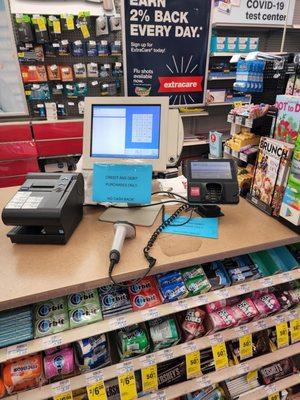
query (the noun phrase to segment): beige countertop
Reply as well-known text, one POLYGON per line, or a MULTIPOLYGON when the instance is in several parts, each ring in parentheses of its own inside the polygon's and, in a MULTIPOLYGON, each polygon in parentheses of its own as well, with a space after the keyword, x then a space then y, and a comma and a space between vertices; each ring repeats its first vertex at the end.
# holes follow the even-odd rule
MULTIPOLYGON (((5 226, 0 220, 0 253, 1 257, 0 280, 1 284, 0 297, 0 310, 19 306, 85 289, 98 287, 109 283, 108 272, 108 257, 114 234, 113 224, 97 221, 102 208, 94 207, 85 207, 83 219, 78 227, 66 245, 28 245, 12 244, 6 236, 11 227, 5 226)), ((219 239, 208 239, 166 234, 161 234, 154 246, 151 254, 158 260, 151 273, 156 273, 204 262, 212 261, 228 256, 233 256, 270 248, 299 241, 299 236, 275 220, 260 211, 241 198, 240 204, 236 206, 222 206, 225 216, 220 218, 219 229, 219 239)), ((123 249, 120 263, 115 267, 115 277, 118 281, 141 276, 147 270, 147 263, 143 255, 143 249, 155 228, 159 224, 160 218, 152 228, 137 227, 137 239, 126 241, 123 249)), ((17 188, 0 189, 0 206, 1 210, 15 193, 17 188)))

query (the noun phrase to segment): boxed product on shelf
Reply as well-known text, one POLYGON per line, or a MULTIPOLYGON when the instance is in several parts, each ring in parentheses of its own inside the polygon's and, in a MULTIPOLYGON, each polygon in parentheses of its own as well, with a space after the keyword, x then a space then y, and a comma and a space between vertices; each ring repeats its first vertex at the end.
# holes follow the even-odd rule
MULTIPOLYGON (((137 282, 132 282, 132 283, 128 290, 133 311, 135 311, 149 308, 154 307, 161 304, 162 302, 159 290, 158 291, 157 282, 155 277, 149 276, 137 282)), ((131 282, 128 282, 129 285, 131 282)))
POLYGON ((5 347, 16 344, 33 339, 33 324, 32 307, 27 306, 22 308, 3 312, 0 315, 0 348, 5 347))
POLYGON ((124 328, 116 332, 116 339, 118 351, 121 360, 124 360, 133 357, 144 355, 149 352, 150 348, 150 342, 148 337, 148 333, 145 326, 143 324, 139 324, 124 328))
POLYGON ((278 141, 274 139, 262 137, 259 146, 259 151, 256 163, 254 176, 250 194, 250 200, 264 209, 267 213, 278 215, 281 206, 284 190, 285 188, 294 146, 291 144, 278 141))
POLYGON ((47 81, 47 75, 45 66, 41 65, 21 65, 20 67, 23 80, 26 83, 39 82, 43 82, 47 81))
POLYGON ((179 271, 175 271, 164 274, 157 275, 157 280, 160 292, 164 302, 168 302, 176 300, 187 297, 189 293, 184 283, 182 275, 179 271))
POLYGON ((44 371, 46 379, 50 379, 58 377, 62 379, 66 375, 73 373, 75 369, 74 352, 72 347, 68 347, 58 350, 53 353, 45 355, 43 362, 44 367, 44 371))
POLYGON ((281 141, 294 144, 297 139, 300 129, 300 100, 298 96, 277 95, 276 100, 276 106, 278 110, 278 114, 275 129, 274 138, 281 141))
POLYGON ((202 336, 207 332, 204 326, 204 320, 206 316, 206 312, 199 307, 195 307, 184 312, 178 317, 182 332, 182 341, 186 342, 202 336))
POLYGON ((20 391, 33 388, 43 384, 44 380, 43 373, 43 366, 42 357, 39 353, 38 355, 29 356, 7 363, 4 367, 2 372, 3 380, 6 389, 9 394, 20 391))
POLYGON ((37 304, 34 308, 34 335, 36 338, 45 336, 61 332, 70 328, 67 307, 66 298, 62 297, 37 304))
POLYGON ((152 320, 148 322, 149 328, 149 333, 152 345, 151 351, 155 351, 160 350, 165 348, 170 347, 178 343, 181 339, 180 331, 177 320, 175 316, 166 316, 168 317, 163 317, 152 320))
POLYGON ((263 384, 268 385, 273 383, 284 377, 291 375, 297 371, 293 361, 291 358, 285 358, 287 359, 280 360, 264 367, 260 368, 259 373, 260 378, 263 383, 263 384))
POLYGON ((102 313, 104 318, 109 317, 115 315, 131 312, 132 308, 128 291, 127 287, 115 287, 112 285, 106 285, 108 286, 103 286, 99 288, 99 294, 102 313))
POLYGON ((109 365, 111 364, 110 344, 108 340, 108 336, 106 334, 102 334, 80 340, 74 343, 75 359, 76 364, 82 373, 83 372, 88 371, 109 365))
POLYGON ((224 37, 212 36, 211 41, 211 52, 226 52, 227 50, 227 37, 224 37))
POLYGON ((73 294, 68 296, 68 307, 69 313, 70 327, 73 328, 102 320, 102 316, 100 304, 99 297, 97 289, 89 290, 73 294))

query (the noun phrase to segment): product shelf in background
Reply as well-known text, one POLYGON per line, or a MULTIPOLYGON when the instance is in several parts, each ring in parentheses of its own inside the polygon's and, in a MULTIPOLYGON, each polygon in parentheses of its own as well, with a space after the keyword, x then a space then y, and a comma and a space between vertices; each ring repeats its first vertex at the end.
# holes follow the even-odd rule
POLYGON ((229 287, 217 290, 169 303, 165 303, 155 307, 139 311, 124 314, 88 325, 72 329, 56 334, 47 336, 43 338, 39 338, 16 345, 0 349, 0 364, 17 357, 31 354, 61 345, 70 343, 102 333, 106 333, 118 329, 154 319, 158 317, 166 316, 173 313, 204 305, 221 299, 233 297, 276 285, 295 280, 300 279, 300 267, 292 271, 287 272, 229 287))
MULTIPOLYGON (((300 317, 300 308, 289 311, 253 322, 237 327, 229 329, 185 343, 181 344, 165 349, 103 368, 101 370, 102 379, 106 381, 114 378, 121 374, 117 372, 129 369, 135 371, 139 370, 147 366, 160 363, 175 358, 180 357, 192 352, 206 349, 217 343, 226 342, 244 335, 257 332, 275 326, 279 323, 283 322, 287 322, 300 317)), ((234 373, 226 377, 222 380, 247 372, 247 364, 254 365, 253 369, 250 365, 249 371, 260 367, 277 360, 288 357, 288 354, 292 355, 296 354, 296 350, 300 353, 300 342, 275 352, 271 353, 280 356, 264 363, 263 356, 258 357, 235 367, 226 368, 226 370, 234 368, 234 373), (258 359, 262 362, 256 365, 254 361, 258 359), (291 346, 294 350, 294 354, 290 349, 291 346), (286 349, 286 354, 283 353, 286 349)), ((43 400, 53 395, 52 384, 49 384, 20 394, 20 398, 27 400, 43 400)), ((70 378, 70 382, 71 390, 75 390, 86 386, 89 380, 91 373, 87 373, 70 378)), ((223 374, 223 370, 206 375, 208 377, 213 376, 213 383, 221 382, 216 380, 219 373, 223 374)), ((264 356, 271 356, 269 354, 264 356)))
POLYGON ((246 163, 255 164, 255 161, 257 156, 257 152, 253 153, 248 155, 242 152, 240 152, 233 150, 229 147, 228 146, 224 146, 224 154, 226 154, 232 157, 240 160, 246 163))
POLYGON ((252 400, 261 400, 277 392, 279 392, 292 387, 300 383, 300 373, 298 373, 278 381, 273 384, 268 385, 264 386, 261 386, 251 391, 241 394, 238 398, 238 400, 249 400, 249 398, 252 400))
POLYGON ((180 115, 182 118, 189 117, 202 117, 209 116, 209 113, 205 111, 201 112, 181 112, 180 115))
POLYGON ((216 81, 231 80, 235 80, 236 78, 236 76, 216 76, 214 77, 210 77, 209 76, 208 81, 216 81))
MULTIPOLYGON (((300 353, 300 343, 298 343, 276 351, 247 361, 235 366, 225 368, 188 381, 188 385, 186 381, 175 385, 170 386, 163 390, 155 393, 164 392, 161 397, 165 400, 170 400, 187 394, 214 384, 216 384, 228 379, 234 378, 240 375, 256 370, 274 362, 293 356, 300 353)), ((160 396, 155 396, 155 394, 152 394, 142 397, 143 400, 158 400, 160 396)), ((295 375, 299 383, 300 374, 295 374, 295 375)), ((251 395, 251 400, 255 400, 254 399, 251 395)), ((274 387, 277 386, 275 382, 274 387)))

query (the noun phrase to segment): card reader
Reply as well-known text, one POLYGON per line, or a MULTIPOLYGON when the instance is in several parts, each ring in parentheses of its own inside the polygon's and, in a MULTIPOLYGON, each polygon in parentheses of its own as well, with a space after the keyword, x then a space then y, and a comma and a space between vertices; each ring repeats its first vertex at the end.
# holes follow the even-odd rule
POLYGON ((207 217, 224 215, 220 212, 220 208, 215 205, 220 204, 239 204, 239 187, 237 179, 237 169, 234 160, 224 159, 212 160, 202 159, 204 160, 194 161, 192 160, 188 161, 187 170, 188 192, 188 201, 190 205, 198 205, 199 214, 207 217))
POLYGON ((4 224, 9 225, 16 225, 7 235, 13 243, 48 244, 65 244, 68 240, 81 220, 83 215, 84 191, 84 182, 82 174, 72 173, 32 173, 27 174, 26 181, 2 211, 2 219, 4 224))

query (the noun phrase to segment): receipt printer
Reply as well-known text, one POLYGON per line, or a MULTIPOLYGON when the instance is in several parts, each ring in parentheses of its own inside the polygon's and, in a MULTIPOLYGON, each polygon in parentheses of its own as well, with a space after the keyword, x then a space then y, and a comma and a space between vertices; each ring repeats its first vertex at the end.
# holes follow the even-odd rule
POLYGON ((15 226, 7 235, 13 243, 48 244, 65 244, 68 240, 81 220, 83 215, 84 191, 84 182, 82 174, 72 173, 31 173, 26 176, 26 181, 2 211, 2 219, 4 224, 15 226))

